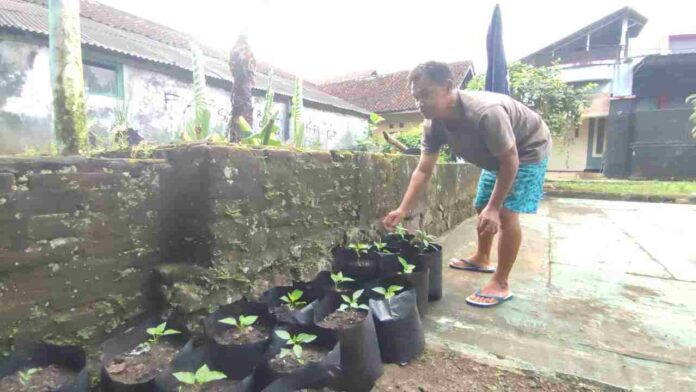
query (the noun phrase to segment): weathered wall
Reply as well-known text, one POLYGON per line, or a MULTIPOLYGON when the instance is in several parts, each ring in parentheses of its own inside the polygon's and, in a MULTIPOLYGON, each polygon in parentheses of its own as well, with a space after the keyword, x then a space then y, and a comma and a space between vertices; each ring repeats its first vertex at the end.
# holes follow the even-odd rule
MULTIPOLYGON (((117 110, 127 109, 128 125, 137 130, 149 141, 159 143, 170 142, 192 116, 192 90, 190 75, 173 76, 171 72, 161 72, 151 65, 84 48, 83 55, 85 60, 111 63, 122 66, 124 97, 112 97, 87 94, 87 114, 89 130, 109 141, 108 131, 114 126, 117 110)), ((0 136, 0 154, 22 153, 28 146, 46 151, 53 136, 51 130, 51 95, 48 52, 47 44, 35 39, 22 40, 15 36, 3 35, 0 41, 0 136)), ((305 102, 304 118, 308 144, 328 149, 351 147, 366 134, 367 119, 354 115, 316 108, 314 103, 305 102)), ((217 86, 208 86, 207 95, 211 113, 211 130, 221 132, 226 129, 230 108, 229 91, 217 86)), ((276 95, 275 104, 279 114, 280 136, 289 134, 289 99, 276 95)), ((258 95, 254 99, 255 120, 254 126, 258 128, 264 105, 264 98, 258 95)))
MULTIPOLYGON (((159 150, 154 154, 162 160, 69 159, 23 160, 4 158, 0 163, 0 234, 3 246, 0 250, 0 340, 15 334, 33 336, 51 331, 49 338, 93 340, 146 307, 171 306, 175 311, 197 317, 244 294, 257 294, 270 286, 310 277, 330 265, 330 250, 335 246, 359 239, 374 239, 380 218, 396 206, 418 161, 415 157, 356 154, 348 152, 303 152, 283 150, 259 150, 217 145, 191 145, 159 150)), ((423 227, 437 235, 469 216, 479 170, 469 164, 440 164, 426 196, 420 200, 408 228, 423 227)))
POLYGON ((553 145, 549 161, 549 171, 584 171, 587 166, 588 136, 589 118, 583 118, 582 122, 579 129, 577 137, 574 136, 566 141, 560 138, 554 138, 553 145))
POLYGON ((24 159, 0 157, 0 343, 14 336, 39 336, 51 339, 87 340, 102 335, 141 311, 141 282, 145 273, 152 269, 159 260, 158 255, 160 176, 169 167, 163 162, 73 158, 58 158, 24 159))

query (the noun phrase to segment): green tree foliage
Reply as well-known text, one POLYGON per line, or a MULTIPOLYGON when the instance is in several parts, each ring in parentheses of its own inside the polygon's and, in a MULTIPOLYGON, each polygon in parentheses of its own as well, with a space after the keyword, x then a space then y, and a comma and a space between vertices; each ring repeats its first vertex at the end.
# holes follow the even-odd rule
MULTIPOLYGON (((560 71, 554 67, 536 67, 518 62, 509 65, 509 72, 511 96, 540 114, 549 127, 554 136, 568 137, 580 125, 582 112, 589 105, 589 95, 595 86, 591 84, 579 87, 564 83, 560 77, 560 71)), ((479 74, 470 81, 467 87, 468 90, 483 90, 485 83, 485 74, 479 74)))

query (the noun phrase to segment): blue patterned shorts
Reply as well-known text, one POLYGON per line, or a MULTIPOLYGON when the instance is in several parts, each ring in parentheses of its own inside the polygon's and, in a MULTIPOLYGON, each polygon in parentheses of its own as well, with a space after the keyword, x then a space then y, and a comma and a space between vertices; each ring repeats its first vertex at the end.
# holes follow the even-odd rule
MULTIPOLYGON (((543 186, 548 162, 548 158, 538 163, 528 164, 521 164, 511 190, 504 201, 503 207, 511 211, 519 213, 536 213, 540 202, 543 196, 543 186)), ((477 194, 474 203, 475 208, 480 209, 486 206, 492 194, 496 180, 497 172, 483 169, 481 173, 477 189, 477 194)))

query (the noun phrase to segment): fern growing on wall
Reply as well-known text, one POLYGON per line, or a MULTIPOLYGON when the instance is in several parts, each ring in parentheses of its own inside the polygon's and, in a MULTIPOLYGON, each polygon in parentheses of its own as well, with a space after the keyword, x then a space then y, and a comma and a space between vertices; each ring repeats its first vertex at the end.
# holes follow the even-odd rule
POLYGON ((268 75, 268 85, 265 97, 265 103, 262 121, 259 127, 263 128, 271 119, 273 115, 274 92, 273 88, 273 84, 274 72, 272 68, 268 75))
POLYGON ((693 127, 691 131, 691 136, 696 139, 696 94, 693 94, 686 99, 686 103, 692 105, 693 107, 694 112, 691 114, 689 118, 694 126, 693 127))
POLYGON ((194 140, 205 139, 208 135, 210 127, 210 119, 211 115, 208 106, 205 75, 205 61, 203 53, 201 49, 195 42, 191 41, 192 68, 193 78, 193 120, 186 123, 183 135, 183 139, 194 140))
POLYGON ((293 143, 295 147, 300 148, 304 146, 304 132, 305 126, 302 120, 303 96, 303 90, 302 81, 300 78, 296 78, 295 83, 295 88, 292 100, 291 118, 291 122, 293 129, 293 143))

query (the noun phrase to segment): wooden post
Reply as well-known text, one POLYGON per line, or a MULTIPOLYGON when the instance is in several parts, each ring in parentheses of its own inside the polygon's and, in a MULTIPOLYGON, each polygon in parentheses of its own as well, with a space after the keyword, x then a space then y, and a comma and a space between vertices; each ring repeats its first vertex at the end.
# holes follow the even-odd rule
POLYGON ((234 80, 231 96, 232 106, 232 113, 228 127, 228 140, 232 142, 239 142, 241 139, 241 131, 238 121, 239 117, 244 117, 249 124, 253 124, 253 113, 252 88, 255 83, 255 75, 256 63, 255 58, 247 42, 246 36, 241 35, 231 52, 229 62, 229 67, 234 80))
POLYGON ((83 70, 81 48, 80 21, 80 0, 49 0, 49 50, 50 66, 53 95, 53 129, 62 155, 75 155, 86 151, 87 145, 87 134, 83 70))

